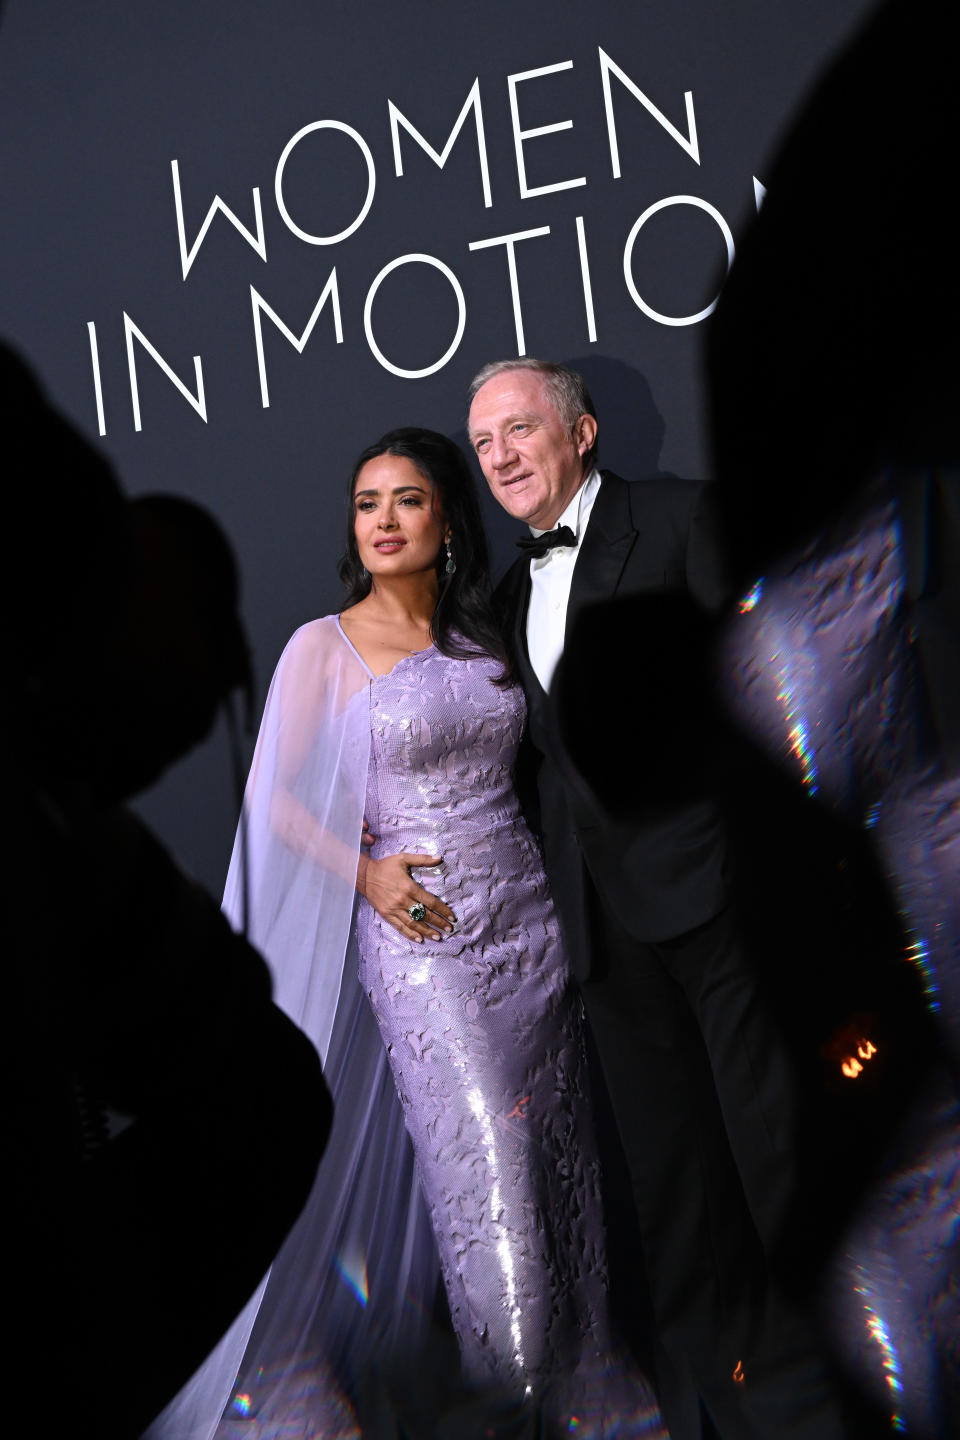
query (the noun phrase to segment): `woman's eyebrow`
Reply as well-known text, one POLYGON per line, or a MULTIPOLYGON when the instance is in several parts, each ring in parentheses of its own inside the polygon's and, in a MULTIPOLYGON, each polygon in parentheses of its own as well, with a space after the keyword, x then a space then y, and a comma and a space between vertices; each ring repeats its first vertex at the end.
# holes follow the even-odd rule
MULTIPOLYGON (((424 488, 416 485, 404 485, 394 487, 391 493, 395 495, 407 492, 413 492, 423 494, 429 493, 424 488)), ((371 488, 371 489, 356 490, 354 498, 358 498, 362 496, 376 496, 381 493, 379 489, 371 488)))

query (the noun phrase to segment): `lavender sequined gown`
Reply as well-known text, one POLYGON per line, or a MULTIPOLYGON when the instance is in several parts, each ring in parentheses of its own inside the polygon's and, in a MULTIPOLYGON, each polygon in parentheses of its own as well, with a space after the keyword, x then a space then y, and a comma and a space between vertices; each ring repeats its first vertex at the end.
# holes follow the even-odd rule
POLYGON ((572 987, 538 850, 520 813, 510 776, 526 714, 521 690, 492 684, 501 666, 488 658, 450 660, 433 648, 401 661, 391 673, 370 680, 372 742, 366 815, 376 839, 374 859, 401 851, 442 854, 443 865, 420 872, 422 884, 449 904, 459 920, 454 932, 439 942, 410 943, 362 901, 357 924, 361 983, 371 1002, 391 1064, 439 1249, 447 1294, 468 1380, 517 1394, 540 1393, 558 1378, 601 1363, 608 1344, 604 1247, 596 1155, 588 1113, 579 999, 572 987))

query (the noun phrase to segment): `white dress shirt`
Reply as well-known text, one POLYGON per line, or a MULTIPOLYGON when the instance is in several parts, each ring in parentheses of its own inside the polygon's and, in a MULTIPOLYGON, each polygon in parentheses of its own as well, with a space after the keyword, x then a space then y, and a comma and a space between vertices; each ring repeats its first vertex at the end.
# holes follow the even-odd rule
MULTIPOLYGON (((600 473, 594 467, 557 522, 558 526, 567 525, 576 536, 577 546, 565 547, 557 546, 530 561, 531 591, 526 626, 528 652, 532 667, 544 689, 548 691, 563 649, 567 608, 575 563, 600 485, 600 473)), ((531 533, 535 537, 547 532, 530 527, 531 533)))

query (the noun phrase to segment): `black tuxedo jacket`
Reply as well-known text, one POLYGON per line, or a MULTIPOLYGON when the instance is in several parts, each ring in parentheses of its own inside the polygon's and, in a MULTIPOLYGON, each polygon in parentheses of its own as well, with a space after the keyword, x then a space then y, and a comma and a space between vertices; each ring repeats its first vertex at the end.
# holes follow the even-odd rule
MULTIPOLYGON (((642 942, 674 938, 712 918, 726 903, 723 828, 713 801, 689 782, 687 770, 698 771, 693 755, 672 797, 648 742, 659 699, 656 667, 644 666, 652 651, 646 617, 661 618, 664 596, 714 612, 727 601, 727 584, 720 558, 710 488, 670 476, 629 483, 609 472, 601 472, 601 484, 575 565, 566 618, 565 652, 548 698, 531 667, 526 642, 526 620, 531 588, 528 557, 512 565, 497 588, 496 602, 513 663, 528 701, 528 728, 518 770, 518 787, 542 839, 548 874, 563 923, 573 969, 582 979, 591 973, 591 916, 597 903, 609 908, 621 925, 642 942), (628 814, 604 800, 590 780, 589 767, 572 758, 566 736, 564 706, 573 695, 581 706, 587 695, 597 753, 620 758, 639 802, 628 814), (657 798, 644 804, 645 771, 657 798)), ((675 643, 683 644, 682 626, 675 643)))

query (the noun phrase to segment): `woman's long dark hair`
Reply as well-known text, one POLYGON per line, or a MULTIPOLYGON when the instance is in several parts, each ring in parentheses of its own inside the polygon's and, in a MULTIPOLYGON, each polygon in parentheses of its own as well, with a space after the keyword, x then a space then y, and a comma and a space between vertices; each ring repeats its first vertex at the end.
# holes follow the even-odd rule
POLYGON ((504 663, 500 684, 510 679, 510 666, 505 645, 493 613, 489 555, 474 482, 465 456, 457 445, 442 433, 419 427, 402 427, 388 432, 359 455, 349 480, 345 552, 339 564, 339 575, 348 591, 341 610, 348 609, 370 594, 371 577, 361 563, 356 540, 354 493, 358 473, 367 462, 386 453, 408 459, 435 489, 456 567, 452 575, 446 572, 447 553, 442 545, 437 556, 438 600, 431 622, 432 639, 441 653, 454 658, 467 658, 482 652, 504 663))

